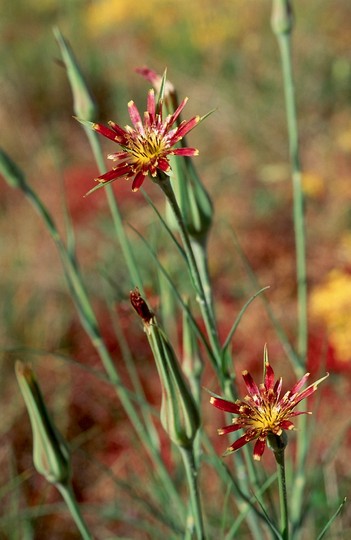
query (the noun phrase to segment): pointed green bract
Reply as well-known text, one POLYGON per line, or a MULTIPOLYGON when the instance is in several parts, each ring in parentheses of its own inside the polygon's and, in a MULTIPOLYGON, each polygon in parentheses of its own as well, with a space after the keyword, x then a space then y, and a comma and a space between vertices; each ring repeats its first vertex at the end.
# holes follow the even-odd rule
POLYGON ((69 44, 65 39, 58 28, 56 26, 53 31, 61 52, 62 58, 65 65, 73 96, 73 108, 76 115, 81 118, 87 120, 94 120, 97 115, 97 105, 89 89, 79 65, 69 44))
POLYGON ((15 367, 16 374, 19 386, 29 415, 32 428, 33 438, 33 457, 34 465, 39 474, 43 475, 49 483, 60 484, 65 485, 69 483, 71 471, 70 462, 70 454, 66 443, 56 427, 47 409, 39 386, 34 373, 30 366, 17 361, 15 367))

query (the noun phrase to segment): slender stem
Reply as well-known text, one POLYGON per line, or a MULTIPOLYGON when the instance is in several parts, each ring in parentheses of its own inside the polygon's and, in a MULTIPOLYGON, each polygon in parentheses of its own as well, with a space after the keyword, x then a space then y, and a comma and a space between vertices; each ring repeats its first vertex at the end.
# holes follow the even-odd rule
MULTIPOLYGON (((142 293, 142 280, 140 274, 138 265, 137 265, 128 239, 124 229, 121 215, 111 186, 108 185, 104 188, 112 217, 115 229, 129 273, 131 281, 133 287, 138 286, 142 293)), ((89 128, 85 128, 85 132, 87 136, 96 162, 100 173, 106 172, 105 166, 100 144, 98 140, 96 132, 94 132, 89 128)))
POLYGON ((180 209, 175 196, 169 179, 165 176, 157 180, 158 185, 160 186, 166 197, 173 211, 178 224, 180 233, 190 270, 190 272, 198 298, 198 300, 210 342, 217 361, 217 367, 220 367, 220 347, 215 320, 212 312, 208 304, 199 272, 194 255, 190 241, 181 213, 180 209))
POLYGON ((293 200, 293 210, 295 241, 298 306, 298 319, 297 346, 300 362, 300 371, 299 376, 305 372, 304 367, 306 363, 308 328, 307 309, 306 246, 305 236, 304 199, 302 187, 302 171, 300 162, 297 117, 291 57, 291 40, 290 33, 277 33, 277 38, 280 50, 283 75, 289 142, 290 155, 292 172, 293 200))
MULTIPOLYGON (((304 209, 304 198, 302 188, 302 173, 300 161, 296 105, 291 55, 291 33, 293 24, 291 0, 273 0, 273 7, 272 26, 277 38, 280 50, 285 97, 291 166, 292 170, 294 228, 295 236, 296 262, 297 295, 298 313, 297 349, 299 365, 296 369, 297 375, 301 376, 305 371, 308 341, 307 290, 306 249, 304 209)), ((308 439, 306 435, 306 419, 302 417, 299 420, 299 435, 297 443, 297 469, 294 481, 294 494, 292 510, 292 520, 294 524, 300 519, 303 500, 303 495, 305 483, 305 477, 304 473, 308 448, 308 439)))
POLYGON ((92 540, 93 537, 89 530, 87 525, 81 513, 80 508, 75 497, 71 484, 65 485, 59 483, 56 487, 60 492, 70 512, 72 517, 76 524, 83 539, 84 540, 92 540))
POLYGON ((52 218, 41 200, 30 187, 26 185, 25 194, 42 218, 49 232, 55 243, 60 255, 67 280, 74 300, 83 325, 93 345, 97 351, 110 381, 114 386, 122 405, 140 440, 154 465, 161 482, 171 499, 176 504, 179 515, 183 515, 183 503, 165 466, 149 429, 141 420, 137 410, 122 381, 119 373, 107 348, 102 337, 97 320, 78 266, 72 255, 68 253, 52 218))
POLYGON ((279 492, 280 505, 281 521, 281 528, 282 536, 283 540, 289 540, 289 515, 288 510, 287 491, 286 487, 285 466, 285 449, 281 449, 283 450, 274 452, 275 457, 277 465, 278 476, 279 492))
POLYGON ((183 459, 185 469, 188 483, 191 507, 191 516, 188 516, 187 528, 191 531, 195 528, 198 540, 205 540, 206 536, 205 536, 201 505, 197 477, 198 475, 195 464, 193 448, 180 447, 181 454, 183 459))
POLYGON ((212 289, 211 282, 209 273, 207 251, 206 243, 206 239, 200 240, 190 239, 191 246, 194 254, 194 256, 198 269, 204 292, 205 298, 210 311, 212 319, 215 320, 215 316, 214 311, 212 289))

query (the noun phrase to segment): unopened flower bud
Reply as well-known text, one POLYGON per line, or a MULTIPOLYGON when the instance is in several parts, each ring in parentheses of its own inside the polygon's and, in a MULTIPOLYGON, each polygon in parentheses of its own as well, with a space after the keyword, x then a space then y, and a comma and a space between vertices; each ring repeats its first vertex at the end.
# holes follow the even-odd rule
POLYGON ((293 14, 291 0, 273 0, 271 23, 272 29, 275 34, 287 34, 292 31, 293 23, 293 14))
POLYGON ((130 299, 132 306, 143 321, 145 325, 149 325, 151 322, 154 315, 150 310, 144 299, 141 296, 138 288, 133 289, 135 290, 130 291, 130 299))
POLYGON ((172 347, 165 334, 158 325, 154 316, 149 317, 150 311, 145 301, 142 299, 138 290, 134 290, 131 294, 131 300, 134 308, 143 321, 147 330, 146 334, 154 357, 160 380, 162 389, 162 399, 160 416, 162 425, 172 441, 176 444, 181 447, 187 448, 191 446, 198 430, 200 421, 197 407, 192 394, 185 380, 184 375, 172 347))
POLYGON ((70 455, 66 442, 58 431, 45 405, 43 397, 39 386, 36 380, 34 372, 30 366, 17 361, 15 367, 16 374, 20 389, 26 405, 32 427, 33 439, 33 457, 34 465, 39 474, 43 475, 48 482, 58 485, 65 485, 69 482, 71 470, 70 465, 70 455))
POLYGON ((284 450, 288 443, 288 439, 287 435, 285 431, 281 431, 283 432, 279 435, 277 435, 272 432, 271 433, 269 432, 267 436, 267 440, 269 448, 275 453, 273 454, 278 454, 282 452, 284 450))

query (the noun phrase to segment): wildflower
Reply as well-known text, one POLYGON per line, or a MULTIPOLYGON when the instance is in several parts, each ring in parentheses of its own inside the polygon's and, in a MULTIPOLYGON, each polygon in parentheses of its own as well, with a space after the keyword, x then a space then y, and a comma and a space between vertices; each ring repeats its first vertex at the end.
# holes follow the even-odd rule
POLYGON ((173 114, 168 114, 164 120, 163 115, 163 100, 161 96, 156 103, 154 90, 152 89, 148 92, 147 103, 147 110, 144 114, 143 121, 134 102, 128 102, 128 108, 133 127, 128 125, 123 128, 110 120, 109 127, 100 124, 79 120, 85 125, 89 125, 92 129, 120 145, 122 150, 107 156, 110 160, 117 162, 116 166, 106 173, 95 179, 102 184, 109 183, 119 178, 133 178, 132 191, 138 191, 149 173, 153 178, 157 176, 158 172, 168 174, 171 169, 169 157, 173 155, 182 156, 193 156, 198 155, 198 149, 187 147, 175 148, 176 144, 201 121, 199 116, 194 117, 187 121, 183 121, 173 127, 187 102, 187 97, 182 101, 173 114))
POLYGON ((294 430, 294 425, 290 419, 302 414, 313 414, 306 411, 300 412, 292 411, 298 404, 315 392, 318 386, 329 374, 315 382, 300 392, 309 376, 308 372, 289 390, 281 398, 282 378, 274 382, 274 372, 268 361, 268 357, 265 350, 264 361, 264 382, 258 387, 251 376, 246 370, 242 374, 249 394, 241 401, 230 402, 218 397, 212 396, 209 401, 216 407, 227 412, 238 415, 238 417, 234 418, 231 425, 218 429, 218 435, 227 434, 241 429, 245 429, 245 434, 236 441, 225 451, 224 455, 228 455, 242 447, 250 441, 257 440, 254 447, 253 455, 254 459, 259 461, 265 450, 267 437, 270 441, 277 437, 281 439, 281 444, 285 446, 283 430, 294 430))
MULTIPOLYGON (((195 241, 203 247, 206 242, 208 233, 212 224, 213 216, 213 208, 211 200, 197 172, 191 159, 179 161, 170 159, 175 178, 180 181, 172 183, 172 187, 181 210, 184 223, 188 233, 193 241, 195 241)), ((165 109, 172 114, 179 106, 177 93, 175 87, 171 82, 147 67, 141 68, 135 70, 152 84, 156 91, 160 92, 163 84, 164 100, 165 109)), ((166 217, 171 227, 177 230, 177 224, 174 215, 169 211, 170 207, 166 206, 166 217)), ((182 140, 182 146, 186 147, 186 141, 182 140)))

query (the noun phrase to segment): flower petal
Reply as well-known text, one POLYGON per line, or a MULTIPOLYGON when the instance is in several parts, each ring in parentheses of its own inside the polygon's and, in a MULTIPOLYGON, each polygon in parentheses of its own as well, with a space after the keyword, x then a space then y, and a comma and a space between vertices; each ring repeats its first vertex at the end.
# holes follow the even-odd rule
POLYGON ((172 150, 172 154, 174 155, 189 156, 195 156, 199 154, 199 152, 196 148, 184 147, 183 148, 179 148, 172 150))
POLYGON ((268 361, 266 361, 265 364, 265 378, 264 385, 267 390, 269 390, 273 388, 274 384, 274 372, 268 361))
POLYGON ((101 124, 96 123, 94 124, 93 125, 93 129, 97 132, 109 139, 110 139, 116 142, 118 138, 116 135, 115 131, 101 124))
POLYGON ((236 403, 230 402, 226 400, 212 396, 211 395, 210 402, 210 403, 219 409, 234 414, 239 414, 240 412, 240 408, 236 403))
POLYGON ((226 450, 223 455, 224 456, 225 456, 236 451, 237 450, 242 447, 256 437, 254 437, 254 436, 250 438, 245 434, 237 440, 229 447, 226 450))
POLYGON ((148 174, 142 171, 138 173, 137 174, 134 179, 132 185, 132 191, 134 192, 138 191, 141 186, 143 183, 147 175, 148 174))
POLYGON ((200 120, 200 116, 197 116, 188 121, 183 121, 178 128, 175 133, 171 140, 171 145, 175 144, 179 141, 190 131, 198 124, 200 120))
POLYGON ((167 123, 169 127, 173 125, 180 114, 184 108, 189 98, 185 97, 178 107, 175 112, 166 119, 167 123))
POLYGON ((260 461, 265 449, 266 445, 266 438, 262 437, 259 437, 254 447, 253 456, 254 460, 259 461, 260 461))
POLYGON ((230 424, 232 425, 222 427, 217 430, 218 434, 221 435, 226 434, 237 431, 243 426, 235 424, 234 424, 230 424))
POLYGON ((281 429, 287 430, 291 430, 295 429, 295 428, 294 424, 290 421, 288 420, 284 420, 280 422, 280 425, 281 429))
POLYGON ((109 121, 108 123, 112 130, 118 135, 118 139, 116 139, 119 143, 124 140, 127 135, 126 131, 121 127, 119 125, 112 121, 109 121))
POLYGON ((149 116, 149 118, 150 124, 154 122, 155 116, 155 95, 153 90, 151 89, 148 94, 147 103, 147 112, 149 116))
POLYGON ((136 130, 143 135, 145 134, 140 114, 134 102, 131 99, 128 104, 128 108, 130 117, 133 124, 136 130))
POLYGON ((260 394, 259 388, 257 386, 252 377, 248 372, 247 370, 246 370, 242 372, 242 374, 243 378, 250 395, 250 396, 254 399, 255 403, 260 394))
POLYGON ((103 183, 126 175, 130 173, 130 167, 129 165, 121 164, 123 165, 112 169, 111 170, 96 178, 96 180, 103 183))
POLYGON ((307 373, 292 387, 291 392, 292 395, 298 393, 305 383, 308 378, 310 374, 311 373, 307 373))

